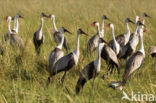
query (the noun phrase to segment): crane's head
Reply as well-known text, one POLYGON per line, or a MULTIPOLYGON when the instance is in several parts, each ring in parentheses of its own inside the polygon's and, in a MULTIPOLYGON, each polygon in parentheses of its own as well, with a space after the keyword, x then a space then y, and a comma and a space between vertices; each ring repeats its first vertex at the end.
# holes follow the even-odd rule
POLYGON ((137 24, 138 26, 142 26, 146 27, 144 24, 143 25, 141 21, 138 21, 137 24))
POLYGON ((142 17, 137 16, 135 17, 136 23, 143 18, 140 18, 142 17))
POLYGON ((105 26, 108 28, 114 28, 114 25, 111 23, 110 23, 105 26))
POLYGON ((77 34, 83 34, 87 36, 88 36, 88 34, 84 32, 80 27, 77 32, 79 33, 77 34))
POLYGON ((25 18, 19 14, 16 15, 20 18, 25 18))
POLYGON ((12 17, 11 16, 7 16, 6 18, 5 16, 5 20, 8 22, 12 20, 12 17))
POLYGON ((54 14, 50 14, 48 17, 51 19, 55 19, 55 15, 54 14))
POLYGON ((14 20, 16 18, 25 18, 19 14, 17 14, 11 19, 14 20))
POLYGON ((110 21, 110 20, 105 14, 104 16, 103 14, 102 19, 106 20, 105 19, 110 21))
POLYGON ((69 34, 73 34, 65 28, 63 27, 61 27, 60 30, 60 32, 68 32, 69 34))
POLYGON ((142 16, 143 18, 146 17, 151 18, 151 16, 147 15, 148 14, 144 12, 142 16))
POLYGON ((99 26, 99 22, 95 21, 90 25, 93 26, 99 26))
POLYGON ((48 17, 43 11, 41 14, 41 17, 47 17, 48 19, 49 15, 48 17))
POLYGON ((126 17, 125 23, 131 22, 129 23, 135 24, 131 19, 127 18, 126 17))

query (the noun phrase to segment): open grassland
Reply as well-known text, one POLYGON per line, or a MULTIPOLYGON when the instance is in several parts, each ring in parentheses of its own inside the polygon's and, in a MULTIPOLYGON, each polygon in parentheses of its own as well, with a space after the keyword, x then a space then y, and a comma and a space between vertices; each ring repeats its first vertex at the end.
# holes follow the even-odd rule
MULTIPOLYGON (((94 34, 96 33, 96 29, 89 26, 93 21, 101 21, 101 17, 103 14, 107 15, 115 26, 115 36, 125 32, 125 28, 124 21, 126 17, 130 18, 134 21, 134 16, 139 15, 141 16, 144 11, 152 17, 152 19, 146 19, 145 24, 147 28, 148 33, 144 34, 144 44, 146 53, 146 57, 143 65, 139 73, 139 77, 137 80, 137 73, 134 74, 123 90, 130 95, 132 90, 136 93, 140 92, 143 94, 154 94, 156 97, 156 68, 154 68, 154 60, 148 54, 148 49, 150 45, 156 45, 156 0, 0 0, 0 39, 1 39, 5 49, 5 55, 0 57, 0 103, 58 103, 64 102, 75 103, 88 103, 86 102, 95 103, 117 103, 124 102, 130 102, 126 100, 121 100, 123 95, 121 91, 108 88, 108 83, 113 80, 117 80, 121 80, 125 65, 125 61, 122 61, 122 69, 121 74, 119 79, 113 73, 108 79, 102 80, 101 78, 102 74, 106 72, 106 65, 103 59, 102 64, 101 71, 100 75, 95 79, 94 90, 93 92, 92 85, 93 80, 90 80, 85 86, 82 93, 75 95, 75 86, 79 76, 80 72, 83 68, 88 63, 96 58, 96 54, 93 53, 91 56, 86 56, 86 47, 88 39, 94 34), (64 84, 64 89, 58 81, 59 75, 56 76, 56 80, 47 87, 47 79, 49 75, 47 70, 48 68, 48 58, 51 51, 55 48, 56 44, 52 35, 54 30, 52 26, 52 20, 45 18, 44 21, 44 27, 43 31, 45 35, 45 41, 42 47, 40 56, 36 56, 32 40, 34 32, 39 28, 40 24, 40 12, 44 12, 47 14, 55 14, 56 18, 56 25, 58 29, 63 26, 73 33, 71 34, 65 34, 69 43, 70 49, 67 53, 64 49, 65 54, 66 54, 74 50, 76 46, 76 32, 78 28, 81 28, 90 35, 88 37, 82 36, 80 38, 80 57, 78 65, 73 68, 67 74, 64 84), (14 49, 4 42, 4 36, 7 32, 7 22, 3 18, 9 15, 14 16, 17 12, 25 17, 19 20, 19 34, 25 43, 25 49, 23 55, 19 56, 14 49)), ((105 40, 108 41, 112 39, 111 33, 109 29, 105 29, 105 40)), ((131 33, 133 32, 135 27, 134 25, 130 24, 131 33)), ((105 24, 109 23, 107 20, 105 24)))

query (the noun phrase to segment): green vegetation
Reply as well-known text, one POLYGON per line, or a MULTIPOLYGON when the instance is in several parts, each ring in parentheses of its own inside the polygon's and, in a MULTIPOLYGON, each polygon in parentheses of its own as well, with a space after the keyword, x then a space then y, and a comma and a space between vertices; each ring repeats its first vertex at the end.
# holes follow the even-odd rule
MULTIPOLYGON (((88 0, 22 0, 0 0, 0 39, 1 39, 5 49, 5 55, 0 57, 0 103, 62 103, 66 102, 71 103, 111 103, 130 102, 126 100, 121 101, 122 95, 123 97, 122 91, 112 89, 108 87, 108 83, 113 80, 121 80, 125 65, 125 61, 122 61, 122 69, 121 74, 119 79, 113 73, 108 79, 102 80, 101 77, 106 71, 106 65, 103 59, 102 64, 101 71, 100 75, 95 79, 94 89, 93 91, 92 86, 93 80, 88 81, 83 90, 79 95, 75 95, 75 86, 79 76, 80 72, 83 68, 88 63, 96 58, 96 53, 94 56, 94 52, 91 56, 86 56, 86 48, 87 42, 92 35, 96 33, 96 29, 89 25, 94 21, 101 21, 101 16, 104 14, 108 16, 111 20, 115 27, 115 36, 125 32, 125 27, 124 22, 126 17, 128 17, 135 21, 134 17, 137 15, 141 16, 144 11, 152 17, 152 19, 146 19, 145 24, 147 27, 147 33, 144 34, 144 42, 146 54, 146 57, 143 65, 139 72, 139 78, 137 78, 137 72, 133 74, 131 78, 128 82, 123 90, 130 95, 132 90, 136 93, 140 92, 144 94, 154 94, 156 99, 156 70, 154 67, 154 60, 148 54, 148 49, 150 45, 156 45, 156 0, 88 0), (63 26, 73 33, 71 34, 65 34, 69 43, 70 49, 67 53, 64 49, 65 54, 73 51, 76 46, 76 33, 77 29, 81 27, 84 31, 91 35, 87 36, 89 37, 83 36, 80 37, 80 57, 78 65, 73 68, 67 74, 64 84, 65 87, 63 89, 59 81, 59 75, 56 76, 56 80, 47 87, 48 69, 48 58, 50 53, 55 47, 57 45, 54 41, 53 34, 52 36, 54 30, 50 19, 44 18, 44 27, 43 31, 46 38, 41 50, 41 55, 39 56, 36 55, 35 50, 32 39, 35 31, 39 28, 40 24, 40 12, 44 12, 47 14, 55 14, 56 20, 56 25, 58 29, 63 26), (17 13, 21 14, 25 18, 19 20, 19 34, 25 43, 25 49, 23 55, 19 55, 11 46, 4 42, 4 35, 8 32, 7 26, 7 22, 3 18, 9 15, 13 16, 17 13)), ((108 41, 112 39, 111 33, 109 29, 105 29, 105 40, 108 41)), ((133 32, 135 27, 134 25, 130 24, 131 33, 133 32)), ((107 20, 105 24, 109 23, 107 20)))

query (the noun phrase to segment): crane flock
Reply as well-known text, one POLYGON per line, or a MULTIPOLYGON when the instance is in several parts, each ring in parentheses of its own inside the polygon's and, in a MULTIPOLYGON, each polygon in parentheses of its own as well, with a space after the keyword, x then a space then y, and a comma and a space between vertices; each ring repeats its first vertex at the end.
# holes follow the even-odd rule
MULTIPOLYGON (((126 64, 123 75, 121 81, 113 81, 109 83, 109 87, 122 89, 125 85, 132 74, 137 70, 139 70, 145 58, 145 52, 143 42, 143 33, 146 32, 145 27, 145 18, 151 18, 150 16, 145 13, 143 13, 142 17, 136 16, 135 17, 135 23, 129 18, 125 18, 126 32, 123 34, 121 34, 115 37, 114 30, 115 30, 114 25, 112 22, 105 26, 103 21, 107 20, 110 22, 110 19, 105 15, 102 16, 102 21, 101 30, 100 27, 100 23, 97 21, 95 21, 90 25, 97 28, 97 32, 90 38, 86 46, 88 55, 96 50, 97 50, 97 58, 91 62, 87 64, 81 72, 78 80, 76 86, 76 93, 78 94, 83 88, 86 82, 91 79, 93 79, 93 82, 100 72, 101 66, 102 65, 101 58, 106 62, 107 66, 107 78, 109 74, 113 72, 114 68, 116 68, 118 72, 118 78, 120 74, 121 64, 121 59, 126 59, 126 64), (104 39, 104 27, 109 28, 111 28, 112 39, 111 41, 107 43, 104 39), (131 34, 129 26, 129 23, 135 24, 135 31, 131 34), (139 50, 136 51, 137 46, 139 42, 140 40, 140 46, 139 50)), ((40 16, 41 16, 41 24, 38 30, 34 33, 33 40, 36 52, 39 56, 40 50, 45 40, 45 37, 43 33, 44 19, 45 18, 50 18, 52 21, 54 32, 53 37, 54 35, 54 40, 58 45, 51 52, 49 56, 49 74, 48 81, 50 84, 50 78, 53 77, 61 72, 65 72, 61 80, 62 84, 63 85, 65 77, 66 77, 66 73, 79 63, 80 50, 79 45, 79 40, 81 35, 83 34, 86 36, 88 36, 87 32, 86 34, 80 27, 77 31, 77 36, 76 49, 71 52, 65 55, 64 56, 64 52, 62 48, 63 47, 67 50, 69 50, 69 46, 67 42, 67 40, 64 34, 65 34, 66 31, 68 34, 73 34, 64 27, 61 27, 59 31, 57 28, 55 22, 55 15, 51 14, 49 16, 42 12, 40 16)), ((24 19, 21 15, 17 14, 12 18, 11 16, 7 16, 5 19, 7 20, 8 24, 8 31, 6 35, 4 37, 6 42, 9 41, 11 46, 15 47, 13 48, 19 48, 22 52, 24 48, 24 43, 22 39, 18 33, 19 25, 19 20, 18 22, 19 17, 24 19), (11 21, 14 20, 14 27, 11 31, 11 21)), ((156 56, 156 46, 153 46, 149 47, 149 53, 154 59, 156 56)), ((1 55, 5 55, 5 51, 1 42, 0 40, 0 49, 1 55)), ((105 75, 103 75, 103 79, 105 79, 105 75)))

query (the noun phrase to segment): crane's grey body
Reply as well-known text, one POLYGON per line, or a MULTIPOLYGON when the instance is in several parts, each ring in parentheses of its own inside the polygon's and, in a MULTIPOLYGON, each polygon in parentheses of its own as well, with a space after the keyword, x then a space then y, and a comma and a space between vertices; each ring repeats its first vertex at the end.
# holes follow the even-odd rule
POLYGON ((101 66, 101 49, 103 48, 104 44, 104 43, 100 45, 100 43, 104 42, 104 41, 101 37, 98 41, 98 53, 97 51, 98 54, 97 59, 91 62, 85 66, 81 73, 76 86, 76 93, 79 93, 81 88, 83 88, 84 84, 88 81, 87 80, 93 79, 91 78, 95 79, 98 74, 99 74, 101 66))
POLYGON ((120 74, 120 63, 119 62, 116 54, 109 46, 105 45, 102 50, 101 55, 101 56, 105 61, 107 65, 107 69, 109 73, 110 69, 112 71, 115 65, 118 71, 118 74, 120 74))
POLYGON ((124 86, 131 75, 142 66, 144 59, 144 54, 142 52, 138 51, 132 55, 128 60, 126 63, 126 65, 122 80, 123 81, 114 81, 110 83, 109 82, 109 87, 112 87, 114 89, 119 88, 121 91, 123 87, 124 86))
POLYGON ((63 53, 62 49, 58 48, 55 48, 51 53, 49 57, 49 66, 50 76, 52 72, 52 70, 54 67, 56 63, 60 58, 64 56, 64 51, 63 53))
POLYGON ((15 33, 11 33, 13 34, 10 34, 10 43, 13 47, 17 47, 21 49, 22 51, 24 48, 24 43, 22 39, 15 33))
MULTIPOLYGON (((4 37, 4 40, 7 42, 9 42, 10 38, 10 34, 8 33, 6 33, 4 37)), ((14 30, 11 30, 11 32, 16 33, 14 30)))
POLYGON ((87 64, 81 72, 80 76, 77 82, 76 89, 76 93, 78 94, 83 87, 87 81, 88 80, 89 80, 96 77, 98 74, 97 72, 96 74, 96 68, 95 70, 96 67, 94 65, 94 61, 90 62, 92 63, 87 64))
POLYGON ((127 81, 127 80, 131 75, 133 72, 140 68, 144 60, 144 55, 139 51, 134 54, 134 55, 129 58, 126 64, 125 71, 123 76, 123 80, 126 81, 127 81))
POLYGON ((91 53, 92 52, 96 50, 98 46, 98 40, 101 35, 100 27, 99 26, 99 22, 94 21, 96 22, 94 22, 90 25, 98 27, 97 28, 97 33, 90 38, 87 44, 87 51, 91 53))
POLYGON ((35 32, 33 38, 33 42, 35 46, 35 51, 36 49, 37 54, 40 54, 40 49, 44 42, 45 38, 44 34, 42 32, 42 38, 40 40, 36 39, 37 35, 39 35, 39 33, 37 32, 35 32))
POLYGON ((89 39, 87 46, 87 51, 90 52, 95 51, 98 46, 98 42, 97 44, 99 38, 99 34, 98 33, 96 34, 89 39))
POLYGON ((69 70, 76 64, 74 59, 74 55, 75 54, 71 53, 69 54, 65 56, 64 56, 57 61, 55 65, 53 70, 52 71, 52 75, 55 75, 60 72, 64 71, 68 71, 69 70))

